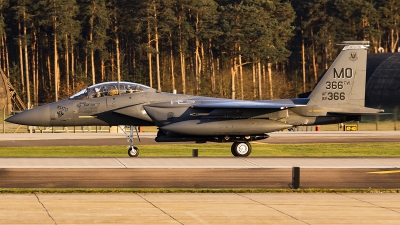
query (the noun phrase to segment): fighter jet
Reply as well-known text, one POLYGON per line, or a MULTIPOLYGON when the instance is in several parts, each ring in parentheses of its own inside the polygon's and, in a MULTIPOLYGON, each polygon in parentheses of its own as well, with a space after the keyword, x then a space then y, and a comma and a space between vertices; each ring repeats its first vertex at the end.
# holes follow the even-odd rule
POLYGON ((362 115, 376 115, 384 110, 365 107, 366 64, 369 41, 349 41, 341 43, 343 49, 331 66, 320 80, 308 98, 297 98, 274 100, 249 101, 207 97, 159 92, 147 86, 129 82, 107 82, 90 86, 66 99, 28 110, 10 117, 5 121, 19 124, 41 126, 87 126, 91 125, 106 126, 112 126, 123 125, 131 127, 130 132, 126 134, 130 144, 128 151, 129 156, 134 157, 139 156, 139 149, 133 145, 133 126, 157 126, 159 130, 155 139, 158 142, 182 142, 186 141, 199 143, 210 142, 233 142, 231 149, 233 156, 240 157, 245 157, 250 155, 252 148, 249 142, 269 138, 268 133, 300 126, 306 126, 342 123, 348 121, 360 121, 362 115))

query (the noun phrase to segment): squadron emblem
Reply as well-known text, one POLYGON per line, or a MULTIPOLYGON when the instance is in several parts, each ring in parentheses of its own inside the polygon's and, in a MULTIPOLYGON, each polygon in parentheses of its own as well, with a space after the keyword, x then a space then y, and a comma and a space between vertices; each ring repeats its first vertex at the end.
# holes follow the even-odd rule
POLYGON ((63 116, 64 114, 64 112, 63 111, 59 111, 57 112, 58 118, 59 118, 63 116))
POLYGON ((356 52, 352 52, 351 54, 350 52, 350 57, 348 58, 352 61, 356 61, 358 58, 357 53, 356 52))
POLYGON ((167 119, 168 121, 172 121, 174 118, 174 113, 172 112, 168 112, 167 115, 167 119))

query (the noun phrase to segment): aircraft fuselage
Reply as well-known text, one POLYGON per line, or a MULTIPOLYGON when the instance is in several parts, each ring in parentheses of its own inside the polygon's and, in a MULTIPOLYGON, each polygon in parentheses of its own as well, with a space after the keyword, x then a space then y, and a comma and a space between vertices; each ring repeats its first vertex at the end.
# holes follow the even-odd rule
MULTIPOLYGON (((189 141, 204 142, 208 141, 221 142, 234 142, 231 148, 233 156, 248 156, 252 150, 249 141, 268 138, 267 133, 286 129, 296 126, 335 124, 353 120, 360 120, 362 115, 376 115, 384 111, 365 107, 366 62, 368 42, 344 42, 342 51, 321 79, 308 98, 251 101, 216 98, 158 92, 154 89, 140 84, 125 82, 107 82, 90 86, 67 99, 32 109, 10 117, 7 121, 19 124, 46 126, 80 126, 96 125, 111 126, 120 125, 141 126, 154 125, 158 127, 159 131, 155 140, 164 142, 189 141)), ((138 152, 133 143, 131 127, 129 136, 131 145, 128 151, 130 156, 137 156, 138 152)))

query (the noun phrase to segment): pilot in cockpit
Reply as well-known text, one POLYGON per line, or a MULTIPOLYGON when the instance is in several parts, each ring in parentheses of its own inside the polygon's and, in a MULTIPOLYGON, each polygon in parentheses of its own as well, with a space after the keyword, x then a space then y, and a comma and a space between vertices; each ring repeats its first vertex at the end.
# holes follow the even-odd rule
POLYGON ((110 90, 108 94, 109 94, 109 96, 119 95, 118 94, 118 90, 116 86, 114 85, 110 87, 110 90))
POLYGON ((107 96, 108 94, 108 90, 106 86, 103 86, 102 89, 101 93, 101 97, 107 96))
POLYGON ((129 86, 128 84, 126 92, 127 94, 132 93, 133 93, 133 89, 132 91, 130 84, 129 86))
POLYGON ((101 95, 99 91, 101 90, 99 88, 95 88, 94 98, 102 97, 101 96, 101 95))

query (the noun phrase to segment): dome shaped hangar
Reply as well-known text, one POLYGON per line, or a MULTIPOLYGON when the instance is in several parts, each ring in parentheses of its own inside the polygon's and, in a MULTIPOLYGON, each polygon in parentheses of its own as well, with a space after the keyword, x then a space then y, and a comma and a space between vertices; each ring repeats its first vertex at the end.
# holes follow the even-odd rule
POLYGON ((367 71, 366 99, 366 106, 370 107, 391 108, 398 106, 400 106, 400 53, 386 53, 382 54, 376 53, 378 54, 368 54, 367 71))

